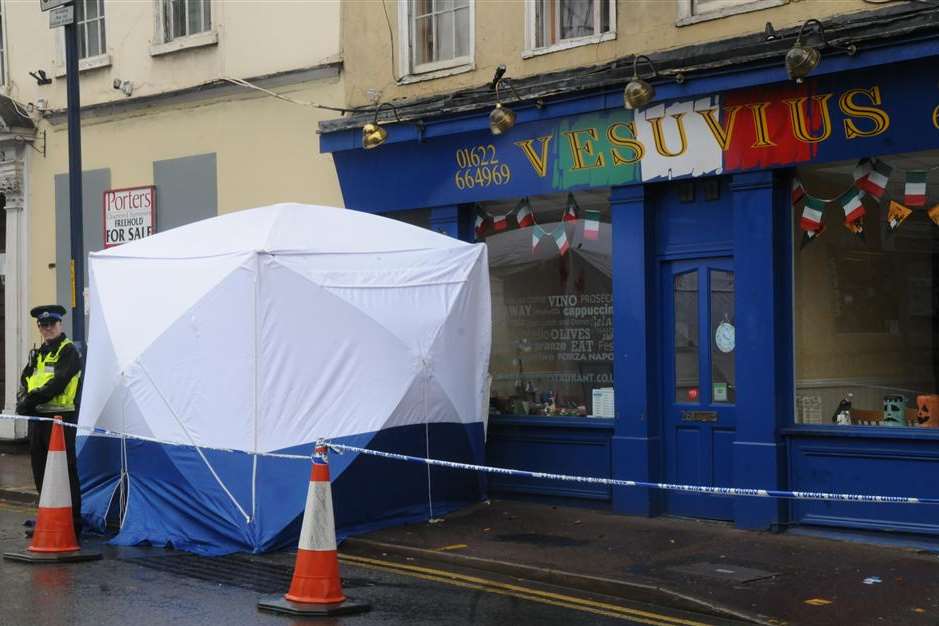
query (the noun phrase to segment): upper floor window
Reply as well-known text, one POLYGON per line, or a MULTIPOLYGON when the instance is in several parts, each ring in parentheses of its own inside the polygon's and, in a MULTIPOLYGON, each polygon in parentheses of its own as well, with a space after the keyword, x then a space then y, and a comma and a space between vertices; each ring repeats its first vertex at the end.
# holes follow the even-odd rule
POLYGON ((527 0, 527 55, 552 51, 615 38, 615 2, 610 0, 527 0))
POLYGON ((164 42, 168 42, 181 38, 208 31, 212 29, 211 18, 211 0, 162 0, 162 10, 164 42))
POLYGON ((78 0, 75 4, 75 14, 78 32, 79 59, 96 57, 106 53, 106 44, 104 0, 78 0))
POLYGON ((681 26, 702 21, 728 17, 732 15, 765 9, 786 4, 790 0, 678 0, 678 25, 681 26))
POLYGON ((405 74, 423 74, 471 64, 473 57, 473 4, 471 0, 407 0, 403 9, 407 11, 402 22, 407 28, 406 36, 402 32, 402 40, 407 42, 407 67, 403 68, 405 74))

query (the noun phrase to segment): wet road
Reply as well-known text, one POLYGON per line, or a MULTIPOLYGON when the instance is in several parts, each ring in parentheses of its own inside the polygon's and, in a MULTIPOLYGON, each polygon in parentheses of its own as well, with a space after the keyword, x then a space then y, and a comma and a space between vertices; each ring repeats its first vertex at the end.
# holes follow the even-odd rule
MULTIPOLYGON (((28 565, 0 560, 0 622, 3 626, 76 624, 94 626, 167 624, 326 624, 333 625, 412 624, 521 624, 568 625, 574 623, 605 624, 660 624, 675 625, 719 624, 717 620, 665 611, 531 585, 521 581, 499 581, 484 577, 437 570, 415 564, 390 563, 381 560, 351 557, 342 561, 342 572, 346 595, 372 603, 372 611, 362 615, 328 619, 304 620, 259 613, 255 605, 262 592, 279 589, 290 576, 292 562, 289 554, 260 557, 240 556, 223 559, 200 559, 159 549, 116 549, 100 545, 105 557, 102 561, 68 565, 28 565)), ((0 551, 20 550, 27 544, 22 534, 22 522, 35 513, 29 508, 0 501, 0 551)))

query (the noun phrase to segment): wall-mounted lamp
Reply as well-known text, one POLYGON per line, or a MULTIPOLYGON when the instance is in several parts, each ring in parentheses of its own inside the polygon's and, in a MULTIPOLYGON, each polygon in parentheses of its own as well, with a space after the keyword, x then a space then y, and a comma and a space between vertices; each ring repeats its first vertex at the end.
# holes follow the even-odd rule
POLYGON ((46 73, 43 69, 39 69, 33 72, 28 72, 30 76, 34 78, 39 86, 47 85, 52 83, 52 79, 47 77, 46 73))
POLYGON ((375 110, 372 122, 366 123, 362 129, 362 144, 364 149, 369 150, 377 147, 384 143, 387 138, 388 134, 387 130, 378 123, 378 117, 380 112, 383 107, 390 107, 394 114, 396 120, 400 122, 397 111, 391 103, 386 102, 379 105, 375 110))
POLYGON ((636 109, 645 105, 653 99, 655 95, 654 87, 639 76, 638 65, 639 61, 644 59, 651 69, 652 73, 649 78, 657 78, 657 72, 651 60, 646 55, 637 55, 634 57, 633 70, 633 77, 626 86, 624 92, 624 103, 626 109, 636 109))
POLYGON ((113 88, 122 92, 126 96, 131 96, 133 92, 134 88, 132 81, 123 80, 115 78, 112 84, 113 88))
POLYGON ((491 86, 496 91, 496 104, 489 117, 489 126, 490 130, 493 135, 500 135, 508 131, 515 125, 517 116, 513 110, 502 103, 499 93, 500 84, 505 84, 510 88, 516 100, 521 100, 508 78, 503 78, 506 68, 503 64, 497 67, 491 86))
POLYGON ((785 64, 789 77, 799 83, 818 65, 821 59, 820 47, 827 46, 846 51, 850 55, 857 53, 855 44, 843 45, 830 44, 825 36, 823 24, 818 19, 809 19, 801 25, 795 44, 787 53, 785 59, 785 64), (814 38, 805 37, 805 28, 814 24, 817 28, 814 38))

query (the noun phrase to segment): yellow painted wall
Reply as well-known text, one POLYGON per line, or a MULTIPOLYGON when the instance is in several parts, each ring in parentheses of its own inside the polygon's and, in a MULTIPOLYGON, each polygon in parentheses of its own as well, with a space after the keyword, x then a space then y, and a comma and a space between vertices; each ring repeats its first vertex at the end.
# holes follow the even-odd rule
POLYGON ((562 69, 599 64, 636 53, 650 53, 693 44, 720 40, 731 36, 762 32, 766 22, 771 20, 777 29, 798 25, 810 17, 822 19, 833 15, 871 9, 871 5, 858 0, 810 0, 794 1, 778 7, 677 27, 678 5, 677 0, 617 0, 617 36, 615 40, 523 59, 525 19, 524 3, 520 0, 509 2, 475 0, 475 70, 463 74, 398 86, 398 54, 397 3, 393 0, 383 0, 371 2, 352 1, 343 3, 343 54, 346 71, 346 89, 351 105, 368 104, 367 94, 369 89, 381 91, 383 101, 404 97, 417 97, 480 85, 490 81, 497 65, 506 64, 508 77, 524 77, 562 69), (389 23, 395 38, 394 50, 390 42, 389 23), (387 21, 381 2, 387 10, 387 21))
MULTIPOLYGON (((111 170, 111 188, 135 187, 153 184, 153 161, 216 152, 219 214, 286 201, 343 206, 332 157, 319 153, 316 129, 319 120, 329 117, 329 113, 246 91, 237 97, 160 108, 106 119, 89 119, 82 122, 83 170, 107 168, 111 170)), ((56 259, 54 229, 54 176, 68 172, 66 124, 52 126, 45 121, 41 128, 47 131, 47 157, 31 155, 29 195, 30 304, 55 298, 55 270, 47 267, 56 259)), ((300 101, 342 98, 341 80, 333 79, 279 91, 300 101)), ((101 205, 85 207, 85 211, 101 211, 101 205)))
MULTIPOLYGON (((111 85, 115 78, 132 81, 135 85, 134 98, 206 83, 224 75, 240 78, 249 78, 299 68, 312 67, 339 56, 340 0, 322 0, 299 2, 292 0, 212 1, 213 24, 218 34, 218 44, 151 57, 150 46, 155 41, 157 0, 109 1, 105 3, 107 46, 111 59, 110 67, 81 71, 82 105, 126 98, 111 85)), ((56 109, 65 107, 65 79, 62 75, 51 85, 39 87, 27 72, 42 68, 52 77, 55 66, 62 63, 61 47, 57 42, 63 29, 49 30, 47 14, 40 11, 38 2, 4 0, 9 75, 6 94, 24 103, 44 98, 56 109)))

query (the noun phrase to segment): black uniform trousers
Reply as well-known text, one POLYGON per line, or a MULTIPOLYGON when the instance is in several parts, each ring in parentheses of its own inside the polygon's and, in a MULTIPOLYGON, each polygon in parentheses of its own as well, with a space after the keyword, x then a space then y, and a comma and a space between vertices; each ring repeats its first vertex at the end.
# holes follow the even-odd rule
MULTIPOLYGON (((33 476, 37 490, 41 495, 51 433, 53 424, 48 421, 30 421, 28 425, 28 433, 33 476)), ((81 523, 81 493, 76 458, 76 428, 63 427, 65 441, 74 526, 76 531, 76 536, 80 535, 81 523)), ((64 422, 74 424, 76 419, 75 412, 60 413, 64 422)), ((54 417, 51 415, 40 415, 44 417, 54 417)))

